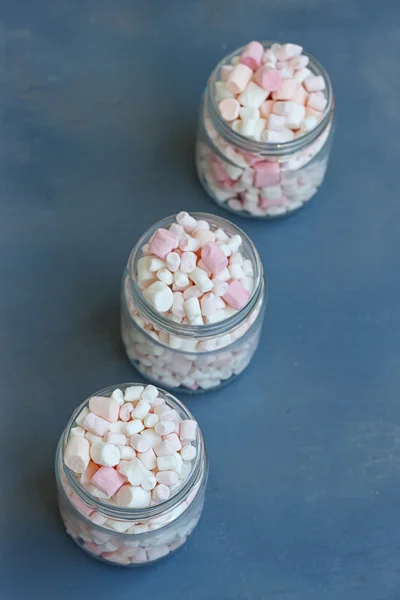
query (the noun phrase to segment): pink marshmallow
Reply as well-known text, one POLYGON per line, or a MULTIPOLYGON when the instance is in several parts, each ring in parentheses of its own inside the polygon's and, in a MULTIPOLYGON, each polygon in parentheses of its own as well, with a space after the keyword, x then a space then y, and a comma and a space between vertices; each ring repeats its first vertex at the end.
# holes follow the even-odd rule
POLYGON ((223 119, 229 122, 233 121, 239 117, 240 109, 240 105, 238 101, 233 98, 225 99, 220 102, 218 106, 220 112, 223 119))
POLYGON ((173 250, 178 247, 178 240, 176 236, 168 230, 161 228, 159 228, 155 233, 153 238, 150 244, 150 253, 162 259, 165 259, 166 255, 170 253, 173 250))
POLYGON ((269 92, 274 92, 280 89, 282 81, 281 75, 277 69, 272 68, 264 66, 257 70, 255 75, 255 79, 259 86, 265 90, 269 92))
POLYGON ((232 280, 228 285, 228 289, 226 293, 223 297, 224 301, 230 306, 235 309, 238 310, 242 308, 246 305, 249 298, 249 294, 238 280, 232 280))
POLYGON ((201 253, 201 259, 211 271, 213 273, 216 275, 226 268, 228 264, 228 259, 219 247, 213 242, 209 242, 202 248, 201 253))
POLYGON ((89 400, 89 408, 91 412, 100 417, 101 417, 109 422, 116 422, 118 419, 120 406, 117 400, 108 397, 94 396, 89 400))
POLYGON ((233 70, 229 76, 226 85, 227 89, 233 93, 236 94, 242 93, 249 82, 254 72, 245 64, 240 63, 235 66, 233 70))
POLYGON ((293 99, 296 93, 297 85, 297 81, 293 78, 285 78, 282 82, 278 90, 274 92, 273 97, 274 100, 289 100, 293 99))
POLYGON ((120 475, 114 468, 105 466, 103 466, 97 470, 91 480, 91 483, 110 498, 120 489, 125 482, 125 478, 120 475))
POLYGON ((246 47, 240 57, 240 63, 246 65, 254 71, 259 67, 262 61, 264 50, 263 46, 258 41, 251 41, 246 47))
POLYGON ((280 180, 280 168, 278 163, 274 162, 267 161, 263 161, 254 165, 255 174, 254 183, 255 187, 264 187, 270 185, 275 185, 279 184, 280 180))
POLYGON ((273 104, 274 104, 272 100, 267 100, 261 105, 260 110, 260 114, 262 118, 268 118, 271 113, 273 109, 273 104))
POLYGON ((229 178, 219 161, 215 160, 211 160, 210 164, 211 170, 217 182, 223 182, 229 178))

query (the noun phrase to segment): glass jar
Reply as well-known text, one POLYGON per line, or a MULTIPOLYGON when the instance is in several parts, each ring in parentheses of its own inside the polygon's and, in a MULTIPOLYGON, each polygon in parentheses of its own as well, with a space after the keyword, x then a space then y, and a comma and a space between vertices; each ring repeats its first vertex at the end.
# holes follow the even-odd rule
MULTIPOLYGON (((315 195, 323 181, 327 167, 333 134, 334 112, 334 102, 331 82, 327 73, 320 63, 310 55, 303 52, 309 59, 308 69, 315 75, 320 75, 324 78, 327 103, 321 120, 315 128, 291 141, 280 143, 268 143, 255 141, 236 132, 221 117, 214 96, 214 85, 221 77, 221 68, 240 55, 244 48, 239 48, 224 58, 210 75, 202 100, 196 146, 196 163, 199 179, 206 192, 217 203, 232 212, 255 218, 270 218, 288 214, 302 207, 315 195), (269 180, 267 185, 256 184, 255 165, 269 167, 269 180)), ((274 42, 264 42, 264 48, 268 49, 274 42)))
MULTIPOLYGON (((152 563, 168 555, 183 545, 198 523, 202 512, 208 473, 208 460, 201 431, 198 426, 194 445, 197 451, 190 474, 179 489, 167 500, 156 505, 140 509, 124 508, 108 503, 92 496, 80 483, 64 463, 64 450, 77 417, 89 403, 89 397, 74 412, 58 443, 56 454, 55 467, 60 512, 67 531, 77 545, 92 556, 108 563, 130 566, 152 563)), ((167 392, 159 389, 159 393, 170 407, 176 409, 182 419, 195 419, 186 407, 176 398, 167 392)), ((93 395, 109 397, 117 386, 123 393, 127 387, 138 385, 134 383, 128 383, 102 389, 93 395)))
POLYGON ((142 254, 142 249, 159 227, 166 228, 174 222, 175 216, 168 217, 157 223, 146 232, 132 250, 123 276, 121 312, 122 338, 130 361, 138 371, 155 385, 159 384, 169 389, 197 393, 216 388, 231 381, 241 373, 249 363, 258 345, 264 314, 266 295, 262 264, 257 250, 252 242, 243 231, 230 222, 217 216, 204 213, 191 213, 194 218, 208 221, 213 231, 219 228, 224 229, 228 235, 240 235, 242 239, 241 252, 244 258, 250 259, 254 275, 254 287, 246 305, 232 316, 223 321, 210 325, 193 326, 176 323, 157 312, 147 303, 137 285, 137 263, 142 254))

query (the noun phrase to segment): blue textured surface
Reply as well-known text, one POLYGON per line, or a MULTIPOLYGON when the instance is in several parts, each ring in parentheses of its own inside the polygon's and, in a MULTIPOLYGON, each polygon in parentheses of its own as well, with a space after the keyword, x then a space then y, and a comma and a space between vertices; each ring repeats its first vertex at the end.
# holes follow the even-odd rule
POLYGON ((124 600, 132 598, 210 600, 392 600, 399 598, 400 415, 399 294, 399 192, 398 141, 400 133, 398 59, 400 52, 397 2, 388 0, 231 0, 36 0, 2 1, 0 30, 1 176, 2 185, 0 231, 2 413, 1 418, 0 596, 5 600, 90 598, 124 600), (338 125, 326 184, 313 202, 293 218, 270 224, 235 219, 256 242, 264 262, 270 294, 262 340, 257 356, 238 382, 218 392, 186 400, 205 433, 211 464, 207 502, 199 527, 184 550, 157 566, 129 572, 98 563, 81 552, 65 534, 57 513, 52 467, 56 441, 74 407, 93 391, 118 381, 139 380, 124 357, 119 338, 119 284, 124 263, 138 235, 157 219, 182 209, 224 213, 205 196, 196 180, 192 158, 199 98, 208 73, 223 54, 253 38, 296 41, 321 60, 332 76, 337 102, 338 125))

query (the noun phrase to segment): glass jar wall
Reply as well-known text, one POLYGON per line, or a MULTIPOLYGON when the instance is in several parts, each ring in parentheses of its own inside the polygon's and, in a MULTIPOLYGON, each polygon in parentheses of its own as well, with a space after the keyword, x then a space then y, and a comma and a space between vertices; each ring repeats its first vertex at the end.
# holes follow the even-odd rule
POLYGON ((213 324, 194 326, 176 323, 154 311, 146 301, 137 285, 137 264, 142 252, 143 245, 147 245, 157 228, 167 228, 174 222, 175 216, 168 217, 156 224, 144 234, 132 251, 123 276, 122 287, 122 337, 128 356, 134 367, 150 381, 172 390, 179 390, 196 393, 215 388, 231 381, 243 371, 249 363, 258 345, 263 320, 266 301, 266 293, 261 262, 255 246, 243 231, 228 221, 214 215, 199 213, 191 213, 194 218, 207 221, 210 225, 211 230, 222 229, 229 235, 240 235, 242 239, 241 250, 243 257, 251 261, 254 285, 253 290, 246 305, 234 315, 222 321, 213 324))
MULTIPOLYGON (((196 439, 192 443, 196 450, 196 456, 192 463, 191 471, 178 489, 166 501, 144 508, 123 508, 93 496, 65 464, 64 453, 72 429, 77 425, 76 420, 89 405, 90 397, 75 410, 59 441, 56 454, 55 468, 58 491, 59 507, 67 532, 81 549, 104 562, 126 566, 138 566, 151 563, 170 554, 183 545, 198 523, 202 512, 208 473, 208 462, 201 430, 197 426, 196 439)), ((158 392, 168 406, 176 410, 182 420, 195 418, 177 398, 159 388, 158 392)), ((123 393, 128 387, 140 384, 129 383, 106 388, 94 394, 94 396, 109 397, 117 386, 123 393)))
MULTIPOLYGON (((221 206, 235 213, 254 218, 271 218, 289 214, 305 205, 315 195, 322 183, 327 169, 333 133, 334 105, 331 82, 325 69, 309 54, 302 52, 309 59, 308 68, 313 75, 322 76, 324 80, 326 104, 320 121, 311 131, 297 136, 294 140, 277 143, 268 143, 249 138, 234 130, 221 116, 215 97, 215 84, 221 80, 221 70, 224 66, 236 63, 243 50, 239 48, 221 61, 210 75, 201 103, 196 149, 196 164, 200 182, 210 197, 221 206)), ((272 42, 265 42, 264 49, 271 48, 272 42)))

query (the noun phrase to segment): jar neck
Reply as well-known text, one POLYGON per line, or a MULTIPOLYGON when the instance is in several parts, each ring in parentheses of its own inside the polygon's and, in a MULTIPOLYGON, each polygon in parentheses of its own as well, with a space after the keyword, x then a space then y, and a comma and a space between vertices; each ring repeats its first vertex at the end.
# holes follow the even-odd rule
MULTIPOLYGON (((98 499, 93 496, 84 488, 65 464, 64 459, 64 450, 70 436, 70 432, 83 408, 88 407, 90 398, 83 402, 74 412, 58 443, 56 454, 56 473, 62 470, 68 485, 75 494, 90 507, 100 512, 108 518, 129 521, 140 521, 152 518, 160 517, 171 511, 187 499, 196 484, 201 484, 207 473, 207 457, 203 437, 199 427, 197 427, 195 445, 197 453, 192 465, 192 470, 180 489, 167 500, 156 505, 137 509, 119 507, 98 499)), ((181 418, 195 420, 194 416, 190 412, 176 397, 162 389, 162 394, 168 406, 177 410, 181 418)), ((120 384, 95 392, 95 396, 109 396, 117 388, 124 392, 127 387, 138 385, 137 383, 120 384)))
POLYGON ((248 317, 259 304, 264 292, 263 267, 258 252, 250 238, 232 223, 221 217, 205 213, 190 213, 195 219, 208 221, 212 229, 222 228, 230 235, 240 235, 242 239, 242 249, 244 258, 251 259, 254 273, 254 287, 251 295, 246 305, 240 310, 229 318, 215 324, 195 326, 176 323, 165 317, 152 308, 146 300, 138 286, 136 278, 137 270, 137 262, 141 258, 143 245, 147 243, 157 228, 162 227, 166 228, 175 221, 175 216, 169 216, 156 224, 142 236, 132 251, 128 261, 127 267, 129 282, 129 287, 133 303, 143 317, 159 330, 183 338, 193 338, 198 340, 209 339, 223 335, 232 331, 245 322, 248 317))
MULTIPOLYGON (((243 136, 233 130, 227 122, 222 119, 214 95, 214 85, 220 78, 221 67, 230 62, 232 58, 241 54, 245 47, 241 47, 224 58, 215 68, 209 77, 204 95, 204 110, 216 132, 225 142, 245 152, 262 156, 279 158, 299 152, 313 143, 331 125, 334 109, 334 103, 332 85, 328 74, 322 65, 311 55, 303 51, 303 55, 309 58, 308 67, 314 75, 321 75, 324 79, 326 87, 325 91, 327 102, 324 112, 323 117, 316 127, 309 132, 291 141, 280 143, 272 143, 258 142, 243 136)), ((277 42, 262 42, 265 50, 277 42)))

